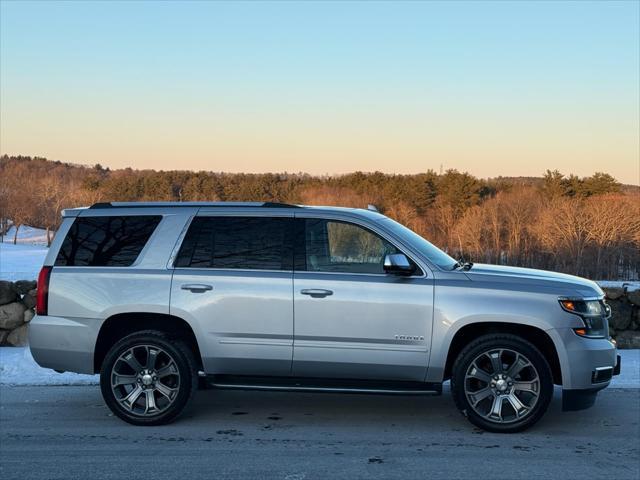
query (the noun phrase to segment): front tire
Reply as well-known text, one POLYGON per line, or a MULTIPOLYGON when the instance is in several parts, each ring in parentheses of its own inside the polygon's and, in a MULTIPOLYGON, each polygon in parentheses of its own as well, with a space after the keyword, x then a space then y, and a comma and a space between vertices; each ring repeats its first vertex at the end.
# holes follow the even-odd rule
POLYGON ((543 415, 547 409, 553 394, 553 383, 552 372, 546 359, 534 345, 518 336, 509 334, 490 334, 478 338, 465 347, 458 356, 453 366, 451 385, 453 397, 457 407, 474 425, 488 431, 502 433, 510 433, 522 431, 534 425, 543 415))
POLYGON ((127 422, 136 425, 159 425, 168 423, 176 419, 184 410, 194 395, 198 384, 197 368, 193 353, 182 340, 169 337, 165 332, 147 330, 131 334, 118 341, 107 353, 100 372, 100 384, 103 397, 107 405, 115 415, 127 422))

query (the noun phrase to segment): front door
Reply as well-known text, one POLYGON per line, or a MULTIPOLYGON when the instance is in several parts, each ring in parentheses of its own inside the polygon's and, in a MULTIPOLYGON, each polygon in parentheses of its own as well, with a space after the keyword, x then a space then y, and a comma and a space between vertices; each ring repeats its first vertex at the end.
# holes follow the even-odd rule
POLYGON ((197 332, 206 374, 290 375, 293 349, 292 268, 293 255, 291 234, 293 219, 289 216, 268 217, 248 216, 223 216, 213 214, 194 217, 176 259, 171 291, 171 313, 187 320, 197 332))
POLYGON ((390 241, 379 233, 353 223, 316 218, 298 219, 294 284, 295 327, 293 375, 308 377, 423 381, 426 374, 431 336, 433 311, 433 280, 418 268, 413 276, 407 277, 385 274, 383 267, 385 254, 403 253, 390 241))

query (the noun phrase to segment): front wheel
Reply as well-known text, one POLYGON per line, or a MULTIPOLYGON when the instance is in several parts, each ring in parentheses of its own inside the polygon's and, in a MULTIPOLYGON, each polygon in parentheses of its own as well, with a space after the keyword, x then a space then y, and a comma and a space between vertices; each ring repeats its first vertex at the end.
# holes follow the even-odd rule
POLYGON ((125 337, 115 344, 107 353, 100 372, 100 382, 103 398, 113 413, 127 422, 137 425, 157 425, 169 423, 183 411, 193 396, 198 384, 197 370, 193 353, 181 340, 171 338, 162 332, 150 330, 133 333, 125 337))
POLYGON ((553 394, 553 384, 552 373, 548 363, 540 352, 534 345, 515 335, 507 334, 493 334, 480 337, 463 349, 454 363, 451 381, 452 394, 457 407, 473 424, 485 430, 494 432, 509 433, 525 430, 537 422, 547 409, 553 394))

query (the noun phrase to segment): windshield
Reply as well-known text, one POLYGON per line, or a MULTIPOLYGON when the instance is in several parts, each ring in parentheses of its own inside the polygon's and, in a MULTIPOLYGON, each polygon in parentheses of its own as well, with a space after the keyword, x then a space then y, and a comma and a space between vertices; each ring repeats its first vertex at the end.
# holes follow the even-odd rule
POLYGON ((457 261, 422 237, 403 225, 389 218, 383 218, 380 222, 394 233, 407 241, 413 247, 424 255, 434 264, 443 269, 448 270, 452 270, 458 263, 457 261))

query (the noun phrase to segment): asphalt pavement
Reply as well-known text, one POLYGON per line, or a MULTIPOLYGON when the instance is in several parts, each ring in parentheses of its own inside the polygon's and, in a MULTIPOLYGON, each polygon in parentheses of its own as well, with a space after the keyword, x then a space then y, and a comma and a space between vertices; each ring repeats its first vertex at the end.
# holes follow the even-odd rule
POLYGON ((351 478, 445 479, 452 478, 492 479, 543 478, 582 479, 600 478, 617 479, 640 479, 640 389, 608 389, 601 392, 594 408, 581 412, 561 413, 559 390, 547 415, 530 431, 510 435, 486 433, 471 426, 454 407, 448 391, 441 397, 405 397, 347 394, 317 394, 200 390, 190 412, 172 425, 157 427, 133 427, 110 414, 96 386, 0 386, 0 479, 128 479, 269 478, 293 480, 351 478))

